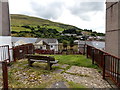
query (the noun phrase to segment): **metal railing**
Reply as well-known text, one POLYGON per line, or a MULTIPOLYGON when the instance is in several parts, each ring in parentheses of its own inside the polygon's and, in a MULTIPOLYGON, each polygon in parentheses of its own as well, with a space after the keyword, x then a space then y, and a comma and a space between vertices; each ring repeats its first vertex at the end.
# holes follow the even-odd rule
POLYGON ((98 49, 94 47, 87 45, 87 54, 86 54, 88 58, 91 58, 92 60, 93 65, 95 62, 103 71, 103 79, 107 78, 106 77, 106 76, 110 78, 108 79, 111 79, 119 88, 120 86, 120 58, 114 56, 104 51, 98 49))

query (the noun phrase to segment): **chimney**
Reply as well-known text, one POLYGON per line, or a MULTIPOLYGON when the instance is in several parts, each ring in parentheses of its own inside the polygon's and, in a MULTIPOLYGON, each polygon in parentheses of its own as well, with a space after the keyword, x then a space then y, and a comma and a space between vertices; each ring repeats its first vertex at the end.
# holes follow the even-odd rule
POLYGON ((0 0, 0 36, 10 36, 11 35, 10 28, 10 20, 9 7, 8 0, 0 0))

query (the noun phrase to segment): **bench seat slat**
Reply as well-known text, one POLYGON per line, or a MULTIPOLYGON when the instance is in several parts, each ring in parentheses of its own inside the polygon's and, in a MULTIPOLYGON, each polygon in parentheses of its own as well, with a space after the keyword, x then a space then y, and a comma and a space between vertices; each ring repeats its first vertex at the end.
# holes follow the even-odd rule
POLYGON ((40 60, 30 59, 30 61, 40 62, 44 62, 47 63, 47 61, 45 60, 40 60))
MULTIPOLYGON (((45 60, 40 60, 30 59, 30 61, 41 62, 47 63, 47 61, 45 60)), ((50 63, 54 64, 58 63, 58 60, 54 60, 56 61, 50 61, 50 63)))
POLYGON ((50 61, 50 63, 54 64, 58 63, 58 60, 54 60, 56 61, 50 61))

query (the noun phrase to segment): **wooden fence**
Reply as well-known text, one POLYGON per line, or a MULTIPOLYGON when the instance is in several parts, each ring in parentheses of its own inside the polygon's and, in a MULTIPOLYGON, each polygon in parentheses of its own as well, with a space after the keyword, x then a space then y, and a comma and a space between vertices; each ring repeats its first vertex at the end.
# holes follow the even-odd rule
POLYGON ((17 46, 13 48, 13 57, 14 61, 19 60, 25 58, 25 54, 33 54, 34 52, 34 45, 32 44, 27 44, 23 45, 17 46))
POLYGON ((72 49, 70 46, 71 45, 68 45, 65 47, 64 48, 62 44, 57 44, 59 45, 52 45, 56 48, 52 48, 51 50, 50 46, 45 49, 41 49, 41 47, 45 46, 43 45, 44 46, 40 45, 36 45, 38 46, 35 45, 35 51, 36 53, 43 54, 85 54, 85 44, 83 44, 75 45, 77 44, 73 45, 72 49))
POLYGON ((103 79, 107 78, 106 77, 106 76, 110 78, 108 79, 111 79, 119 88, 120 86, 120 58, 114 56, 104 51, 98 49, 94 47, 87 45, 87 54, 86 54, 88 58, 91 58, 94 65, 95 62, 103 71, 103 79))

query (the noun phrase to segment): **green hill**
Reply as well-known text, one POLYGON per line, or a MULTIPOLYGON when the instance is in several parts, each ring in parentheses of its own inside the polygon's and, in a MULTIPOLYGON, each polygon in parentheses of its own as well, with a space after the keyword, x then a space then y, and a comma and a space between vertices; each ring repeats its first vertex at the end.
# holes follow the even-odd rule
POLYGON ((16 14, 12 14, 11 17, 11 30, 12 36, 23 37, 29 37, 44 38, 56 38, 60 41, 58 42, 63 42, 65 40, 69 42, 71 40, 77 40, 81 38, 77 37, 78 36, 82 36, 81 35, 85 38, 85 35, 90 36, 103 36, 106 34, 94 32, 91 30, 84 29, 84 30, 71 25, 64 24, 56 22, 55 22, 48 20, 35 17, 33 17, 25 15, 16 14), (71 34, 72 36, 69 36, 68 36, 64 34, 69 34, 69 35, 71 34), (74 33, 74 35, 77 35, 75 36, 73 36, 74 33))
POLYGON ((28 26, 36 28, 39 24, 40 27, 42 27, 50 29, 53 28, 51 29, 56 29, 58 31, 63 31, 64 29, 68 29, 73 28, 80 29, 74 26, 69 25, 60 23, 50 21, 50 20, 43 19, 35 17, 33 17, 25 15, 15 14, 11 14, 11 23, 12 29, 11 27, 12 31, 20 32, 18 31, 30 31, 30 30, 28 27, 27 29, 22 27, 23 26, 29 25, 28 26))

